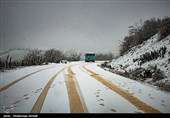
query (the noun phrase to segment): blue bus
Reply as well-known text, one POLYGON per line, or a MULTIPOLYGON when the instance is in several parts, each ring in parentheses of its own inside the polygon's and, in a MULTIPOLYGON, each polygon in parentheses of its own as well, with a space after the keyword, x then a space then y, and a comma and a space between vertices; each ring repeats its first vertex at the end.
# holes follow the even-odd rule
POLYGON ((95 62, 95 54, 93 53, 86 53, 85 56, 85 62, 95 62))

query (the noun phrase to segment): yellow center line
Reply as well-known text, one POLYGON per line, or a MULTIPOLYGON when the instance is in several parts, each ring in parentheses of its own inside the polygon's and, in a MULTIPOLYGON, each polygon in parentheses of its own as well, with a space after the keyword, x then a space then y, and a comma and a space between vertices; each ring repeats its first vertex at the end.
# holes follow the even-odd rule
POLYGON ((68 69, 68 73, 66 83, 67 88, 68 92, 70 107, 70 108, 71 113, 80 113, 87 112, 87 109, 83 99, 80 94, 79 86, 77 86, 78 84, 76 83, 76 79, 74 78, 74 74, 71 69, 71 66, 69 66, 68 69))
POLYGON ((62 69, 53 76, 48 82, 39 96, 31 111, 31 113, 40 113, 44 102, 46 97, 51 85, 55 79, 59 74, 60 73, 66 68, 64 68, 62 69))
POLYGON ((140 110, 141 110, 147 113, 160 113, 160 111, 156 109, 151 106, 150 106, 147 104, 143 102, 135 96, 134 96, 121 88, 118 86, 112 83, 107 80, 106 80, 99 75, 93 71, 89 69, 88 69, 84 66, 82 67, 92 75, 89 76, 91 76, 100 82, 104 85, 106 86, 113 91, 117 93, 123 97, 135 106, 140 110))
POLYGON ((53 67, 49 67, 47 68, 41 69, 39 70, 26 75, 20 78, 15 80, 8 84, 1 87, 0 88, 0 92, 1 92, 7 89, 18 82, 28 77, 29 76, 39 72, 47 69, 51 68, 53 67))

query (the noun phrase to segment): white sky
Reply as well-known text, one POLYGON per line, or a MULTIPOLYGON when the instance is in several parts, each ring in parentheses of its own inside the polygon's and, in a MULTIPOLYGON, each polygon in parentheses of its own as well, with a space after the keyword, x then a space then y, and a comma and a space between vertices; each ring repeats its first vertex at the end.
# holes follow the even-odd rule
POLYGON ((128 27, 140 21, 140 19, 145 20, 154 17, 159 17, 170 16, 170 1, 166 0, 144 0, 142 1, 136 0, 85 0, 34 0, 0 0, 0 31, 1 35, 0 40, 1 45, 0 49, 17 48, 34 48, 45 49, 54 48, 66 51, 70 49, 75 49, 80 52, 111 52, 118 53, 120 43, 123 38, 128 32, 128 27))

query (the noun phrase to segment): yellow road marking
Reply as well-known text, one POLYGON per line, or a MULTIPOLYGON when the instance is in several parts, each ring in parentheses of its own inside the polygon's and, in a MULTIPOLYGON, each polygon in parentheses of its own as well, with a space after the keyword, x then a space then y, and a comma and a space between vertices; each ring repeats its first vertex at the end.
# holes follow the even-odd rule
POLYGON ((100 82, 104 85, 111 89, 113 91, 117 93, 123 97, 135 106, 140 110, 141 110, 147 113, 160 113, 160 111, 156 109, 141 101, 141 100, 129 93, 118 86, 112 83, 107 80, 106 80, 93 71, 89 69, 87 69, 84 65, 83 68, 89 72, 90 74, 91 72, 91 76, 100 82))
POLYGON ((12 82, 4 86, 0 87, 0 92, 1 92, 7 89, 18 82, 33 74, 34 74, 47 69, 51 68, 53 67, 50 67, 42 69, 39 70, 26 75, 16 80, 15 80, 12 82))
POLYGON ((48 82, 39 96, 31 111, 31 113, 40 113, 44 102, 50 87, 53 82, 57 76, 58 74, 59 76, 59 73, 63 71, 65 68, 62 69, 53 76, 48 82))
POLYGON ((77 85, 76 87, 76 79, 74 78, 74 74, 71 69, 71 65, 70 67, 69 65, 68 72, 66 83, 67 88, 68 92, 70 107, 71 114, 72 113, 78 113, 87 112, 87 109, 83 99, 79 94, 78 90, 76 89, 79 89, 77 85))

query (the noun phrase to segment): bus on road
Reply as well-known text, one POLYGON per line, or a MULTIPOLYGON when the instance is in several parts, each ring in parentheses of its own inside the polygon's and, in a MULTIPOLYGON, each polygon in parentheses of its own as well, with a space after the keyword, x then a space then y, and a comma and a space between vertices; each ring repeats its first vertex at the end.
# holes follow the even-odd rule
POLYGON ((95 62, 95 54, 93 53, 86 53, 85 56, 85 62, 95 62))

